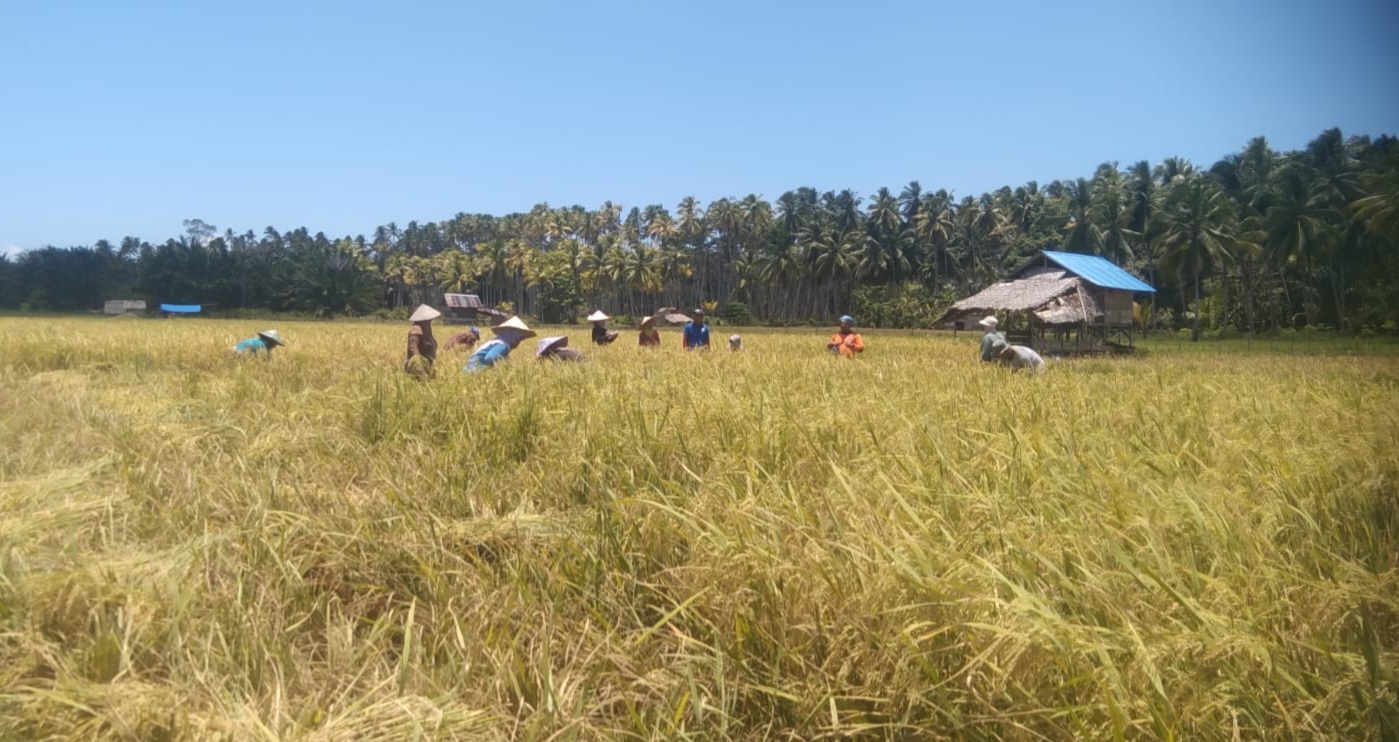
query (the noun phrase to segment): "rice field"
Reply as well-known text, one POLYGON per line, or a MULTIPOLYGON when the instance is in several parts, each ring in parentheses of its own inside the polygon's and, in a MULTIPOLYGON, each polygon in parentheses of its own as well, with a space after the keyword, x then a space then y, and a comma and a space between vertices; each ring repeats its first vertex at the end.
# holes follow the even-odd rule
POLYGON ((289 344, 269 361, 230 358, 226 349, 264 326, 226 320, 2 319, 0 334, 0 739, 164 740, 643 739, 1399 739, 1399 350, 1302 355, 1263 351, 1204 355, 1151 347, 1136 358, 1057 361, 1039 378, 976 363, 976 337, 868 330, 864 357, 849 362, 824 353, 827 330, 743 331, 747 352, 681 353, 678 329, 664 329, 662 350, 638 349, 630 329, 614 347, 590 347, 585 326, 565 329, 587 364, 536 364, 528 340, 503 367, 469 376, 445 353, 436 379, 418 384, 401 372, 406 325, 280 322, 289 344))

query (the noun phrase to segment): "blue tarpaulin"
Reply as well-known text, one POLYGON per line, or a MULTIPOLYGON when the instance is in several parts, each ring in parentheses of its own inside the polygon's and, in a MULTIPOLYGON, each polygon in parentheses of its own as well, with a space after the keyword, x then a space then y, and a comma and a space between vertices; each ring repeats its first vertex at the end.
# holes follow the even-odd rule
POLYGON ((196 314, 201 312, 202 305, 190 305, 160 304, 160 311, 168 313, 189 314, 196 314))
POLYGON ((1156 293, 1154 288, 1110 262, 1106 258, 1081 254, 1044 250, 1043 254, 1048 260, 1102 288, 1145 293, 1156 293))

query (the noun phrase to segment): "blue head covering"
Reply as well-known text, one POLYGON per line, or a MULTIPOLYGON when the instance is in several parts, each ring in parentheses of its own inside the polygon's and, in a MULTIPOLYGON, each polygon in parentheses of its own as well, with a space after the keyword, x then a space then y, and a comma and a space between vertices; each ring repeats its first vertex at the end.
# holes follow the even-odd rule
POLYGON ((480 336, 480 332, 478 328, 476 326, 472 326, 471 328, 470 326, 470 332, 475 335, 480 336))
POLYGON ((854 324, 854 319, 849 315, 843 315, 839 318, 839 322, 844 323, 854 324))

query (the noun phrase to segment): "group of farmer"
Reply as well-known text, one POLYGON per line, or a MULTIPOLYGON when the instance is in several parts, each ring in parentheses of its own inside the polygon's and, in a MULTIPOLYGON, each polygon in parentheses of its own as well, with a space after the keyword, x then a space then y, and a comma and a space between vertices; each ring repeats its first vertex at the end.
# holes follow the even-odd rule
MULTIPOLYGON (((506 358, 521 342, 538 334, 516 315, 491 327, 494 337, 481 343, 480 329, 473 327, 450 337, 443 350, 463 349, 472 351, 462 369, 467 372, 475 372, 495 365, 506 358)), ((440 317, 442 313, 423 303, 411 315, 404 368, 406 372, 419 378, 433 376, 438 350, 432 329, 432 321, 440 317)), ((582 360, 582 355, 575 350, 567 348, 567 336, 540 338, 537 355, 541 359, 582 360)))
MULTIPOLYGON (((490 327, 495 337, 475 347, 462 369, 468 373, 492 366, 504 359, 524 340, 537 335, 517 315, 490 327)), ((406 372, 421 377, 430 376, 437 357, 436 343, 432 336, 432 321, 442 315, 428 305, 420 305, 411 316, 405 365, 406 372)), ((568 336, 552 336, 538 339, 536 359, 575 362, 586 360, 582 352, 568 346, 568 336)), ((692 319, 685 327, 682 335, 683 347, 687 350, 707 350, 709 346, 709 326, 704 322, 704 309, 696 309, 692 319)), ((591 339, 596 345, 608 345, 617 340, 621 333, 606 327, 611 317, 600 311, 595 311, 585 319, 592 324, 591 339)), ((638 342, 641 347, 660 347, 660 338, 652 315, 641 320, 638 342)), ((480 331, 473 326, 468 331, 454 335, 443 349, 457 348, 471 349, 480 339, 480 331)), ((742 351, 744 347, 740 335, 732 335, 729 339, 729 350, 742 351)))
POLYGON ((1031 373, 1038 373, 1044 370, 1046 364, 1039 354, 1028 346, 1010 344, 998 330, 998 320, 994 315, 985 317, 977 323, 986 331, 981 341, 980 360, 985 363, 1000 363, 1010 366, 1014 372, 1025 368, 1031 373))
MULTIPOLYGON (((520 343, 537 335, 517 316, 512 316, 490 327, 495 337, 482 343, 480 330, 475 327, 452 335, 442 346, 441 351, 471 350, 463 369, 467 373, 490 367, 507 358, 520 343)), ((439 349, 431 324, 442 313, 423 303, 411 314, 404 367, 406 372, 420 378, 433 375, 439 349)), ((1030 347, 1009 344, 999 331, 997 317, 987 316, 978 323, 986 331, 981 343, 980 361, 1002 363, 1017 371, 1024 368, 1035 374, 1044 369, 1044 360, 1030 347)), ((851 359, 865 349, 863 338, 854 328, 854 318, 844 314, 839 320, 839 329, 828 339, 827 351, 851 359)), ((683 328, 682 343, 683 350, 709 350, 710 332, 703 308, 695 308, 683 328)), ((575 362, 584 361, 584 356, 579 350, 568 347, 568 336, 552 336, 538 339, 536 359, 575 362)), ((287 344, 275 329, 256 333, 255 337, 239 342, 233 349, 236 354, 270 354, 273 348, 287 344)), ((618 339, 620 333, 607 327, 610 317, 601 311, 595 311, 586 318, 592 325, 591 338, 596 345, 608 345, 618 339)), ((642 347, 660 347, 660 337, 655 327, 656 316, 647 316, 641 320, 638 343, 642 347)), ((728 338, 730 351, 744 351, 743 339, 735 333, 728 338)))

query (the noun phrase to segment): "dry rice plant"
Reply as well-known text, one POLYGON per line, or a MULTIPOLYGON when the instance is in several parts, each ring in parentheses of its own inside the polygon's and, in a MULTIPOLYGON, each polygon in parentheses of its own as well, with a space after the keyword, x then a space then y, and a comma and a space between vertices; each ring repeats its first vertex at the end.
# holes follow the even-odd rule
POLYGON ((872 331, 865 356, 849 362, 824 353, 824 331, 745 331, 746 352, 682 353, 673 329, 658 352, 636 348, 629 332, 613 347, 587 348, 585 328, 564 328, 590 358, 582 365, 536 363, 524 345, 505 366, 472 376, 455 372, 464 356, 443 357, 436 380, 415 383, 400 371, 406 326, 283 322, 290 344, 269 361, 230 358, 226 348, 260 328, 241 321, 3 320, 0 334, 0 739, 657 739, 1398 739, 1399 561, 1399 381, 1392 356, 1150 353, 1131 359, 1057 361, 1039 378, 977 364, 974 337, 872 331))

